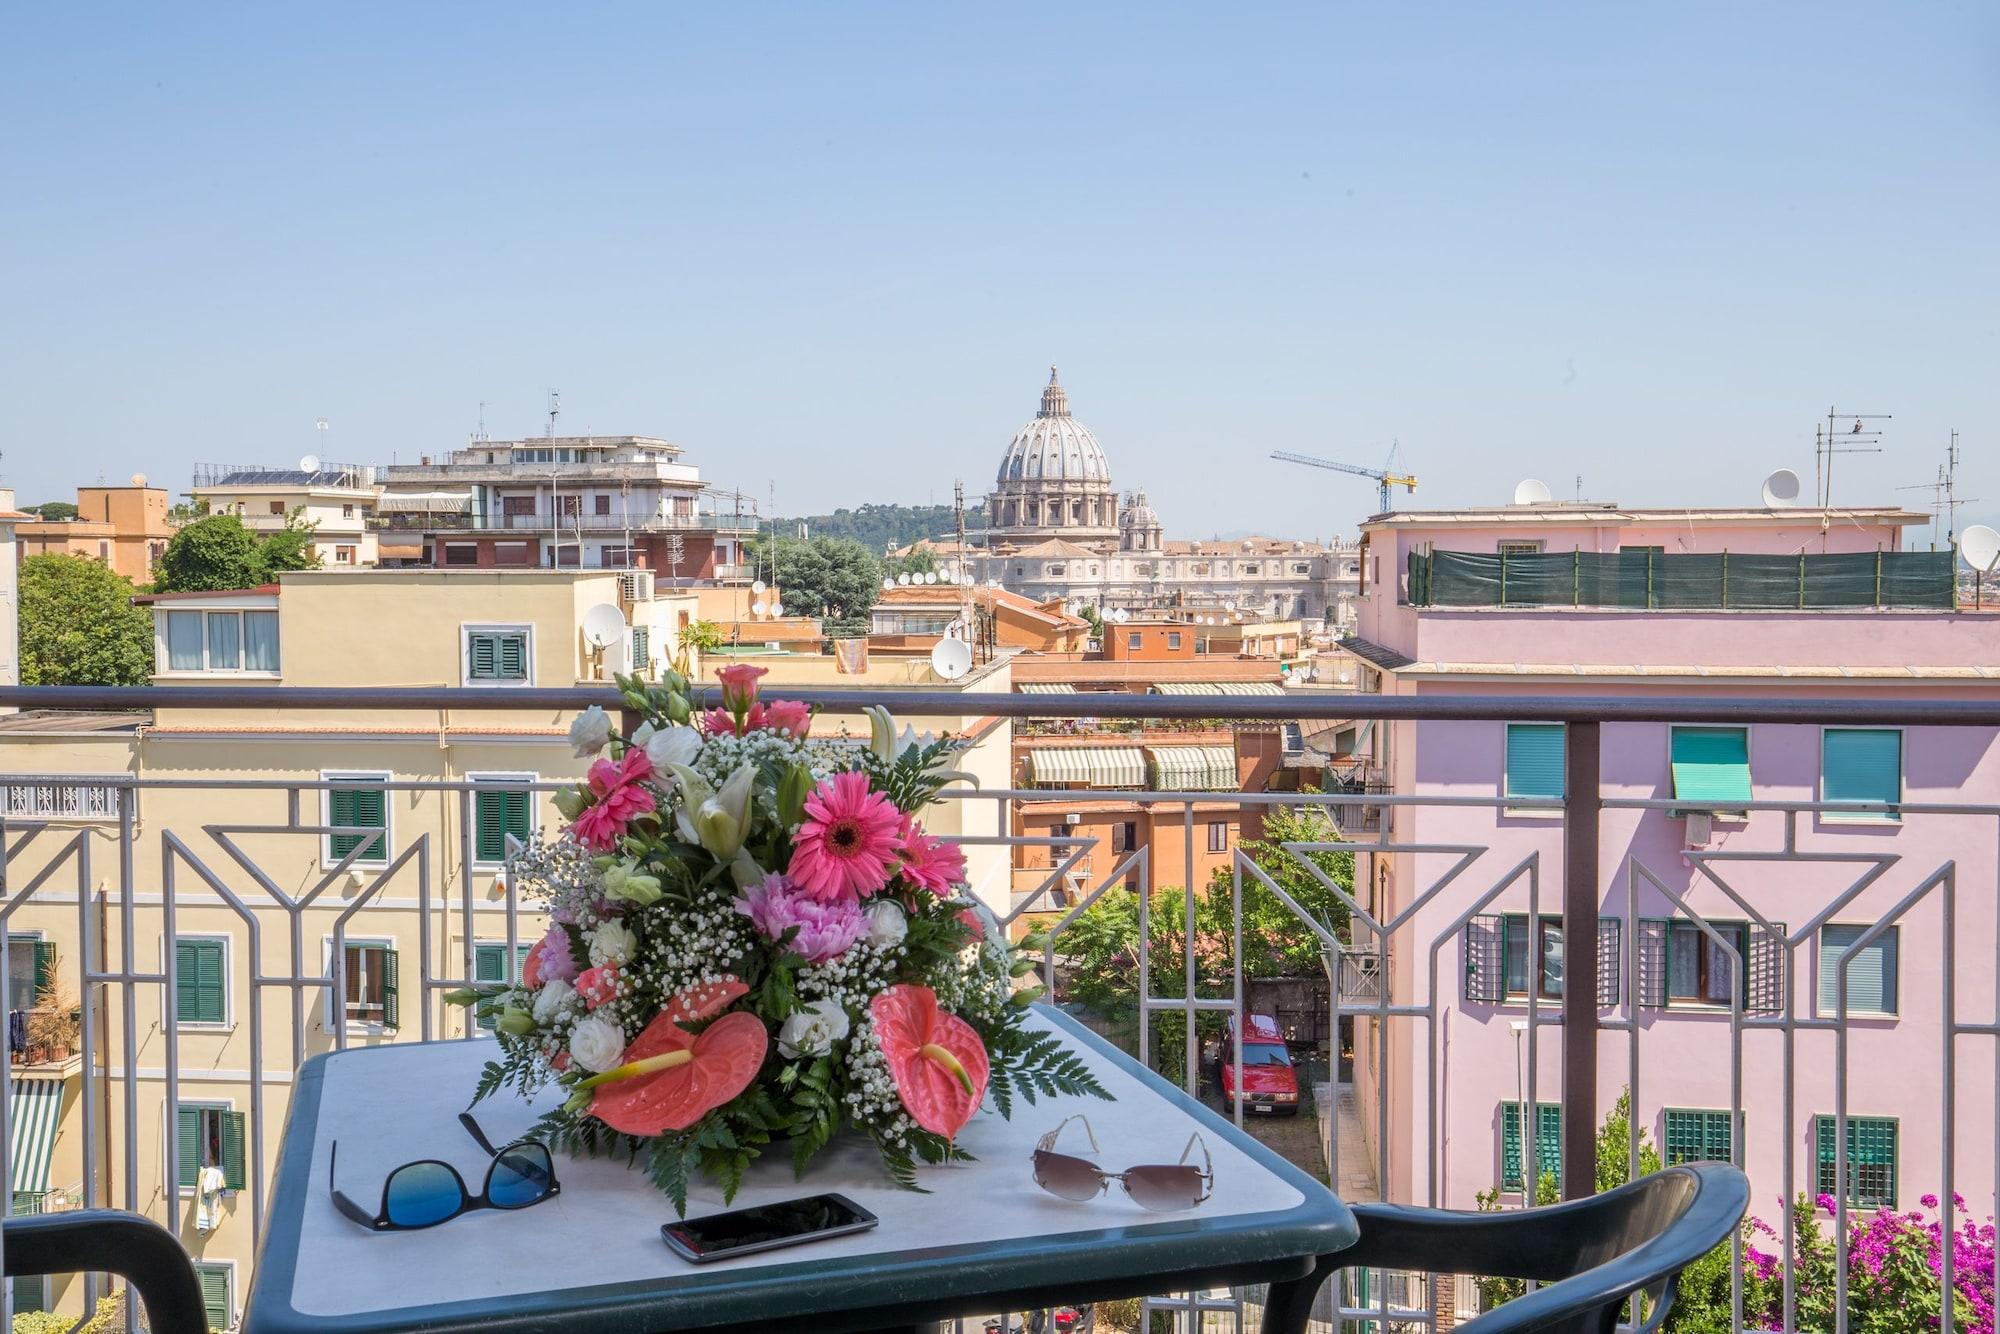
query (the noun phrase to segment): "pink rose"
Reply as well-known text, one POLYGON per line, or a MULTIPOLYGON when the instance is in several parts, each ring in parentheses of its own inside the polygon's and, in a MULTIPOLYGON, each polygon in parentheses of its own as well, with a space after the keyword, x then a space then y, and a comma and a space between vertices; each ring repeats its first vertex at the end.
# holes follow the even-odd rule
POLYGON ((756 701, 759 679, 768 673, 768 669, 748 664, 738 663, 718 669, 717 676, 721 684, 722 707, 731 714, 739 717, 745 714, 756 701))

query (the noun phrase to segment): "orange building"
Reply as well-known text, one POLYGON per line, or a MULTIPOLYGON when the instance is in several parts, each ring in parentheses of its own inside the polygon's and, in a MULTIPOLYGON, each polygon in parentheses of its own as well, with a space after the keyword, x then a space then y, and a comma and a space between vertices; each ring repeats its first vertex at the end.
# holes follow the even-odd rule
POLYGON ((928 651, 963 614, 968 603, 977 621, 975 632, 995 650, 1020 649, 1036 653, 1081 653, 1088 643, 1090 623, 1065 611, 1060 600, 1045 603, 989 585, 965 587, 944 583, 910 584, 882 589, 872 610, 869 639, 871 648, 891 652, 901 649, 928 651))
POLYGON ((143 485, 143 479, 135 479, 134 484, 121 487, 80 487, 77 493, 78 516, 73 520, 22 522, 16 530, 20 558, 51 552, 84 556, 98 560, 137 584, 151 582, 153 565, 160 558, 176 529, 168 514, 168 491, 143 485))

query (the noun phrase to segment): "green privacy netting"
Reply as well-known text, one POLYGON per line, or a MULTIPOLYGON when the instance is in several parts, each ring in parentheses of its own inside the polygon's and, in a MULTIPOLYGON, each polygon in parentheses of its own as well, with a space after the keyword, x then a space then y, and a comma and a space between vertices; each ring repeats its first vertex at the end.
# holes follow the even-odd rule
POLYGON ((1870 606, 1948 609, 1954 607, 1954 552, 1874 552, 1810 555, 1727 554, 1669 554, 1645 548, 1611 553, 1527 553, 1411 552, 1407 600, 1411 605, 1790 609, 1870 606))

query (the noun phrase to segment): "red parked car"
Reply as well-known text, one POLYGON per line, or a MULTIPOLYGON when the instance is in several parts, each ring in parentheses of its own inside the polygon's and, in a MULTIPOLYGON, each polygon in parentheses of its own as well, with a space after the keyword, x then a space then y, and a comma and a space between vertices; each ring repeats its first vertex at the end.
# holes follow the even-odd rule
POLYGON ((1297 1076, 1282 1032, 1272 1015, 1252 1014, 1245 1017, 1242 1038, 1242 1065, 1240 1070, 1232 1063, 1235 1047, 1234 1019, 1221 1047, 1219 1080, 1225 1110, 1234 1110, 1240 1084, 1245 1114, 1296 1115, 1299 1109, 1299 1089, 1297 1076))

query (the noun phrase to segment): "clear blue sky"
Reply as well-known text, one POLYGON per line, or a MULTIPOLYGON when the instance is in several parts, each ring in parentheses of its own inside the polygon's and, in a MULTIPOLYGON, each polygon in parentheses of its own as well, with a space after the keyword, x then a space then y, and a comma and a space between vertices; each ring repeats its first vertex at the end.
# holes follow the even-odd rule
POLYGON ((1266 461, 1277 447, 1378 464, 1397 437, 1425 505, 1503 502, 1519 476, 1627 503, 1750 503, 1772 467, 1812 472, 1811 424, 1828 406, 1894 413, 1885 455, 1843 459, 1836 501, 1882 501, 1932 477, 1950 427, 1962 430, 1973 515, 2000 515, 2000 9, 1984 4, 1285 6, 390 5, 12 6, 0 24, 0 383, 6 396, 0 471, 28 503, 142 470, 180 491, 196 461, 288 461, 321 444, 333 459, 408 460, 464 441, 483 401, 493 435, 538 434, 546 389, 562 390, 564 429, 660 434, 683 443, 712 480, 776 494, 787 514, 875 500, 947 500, 955 477, 978 495, 1054 360, 1123 487, 1146 486, 1173 534, 1345 532, 1373 503, 1371 484, 1266 461))

